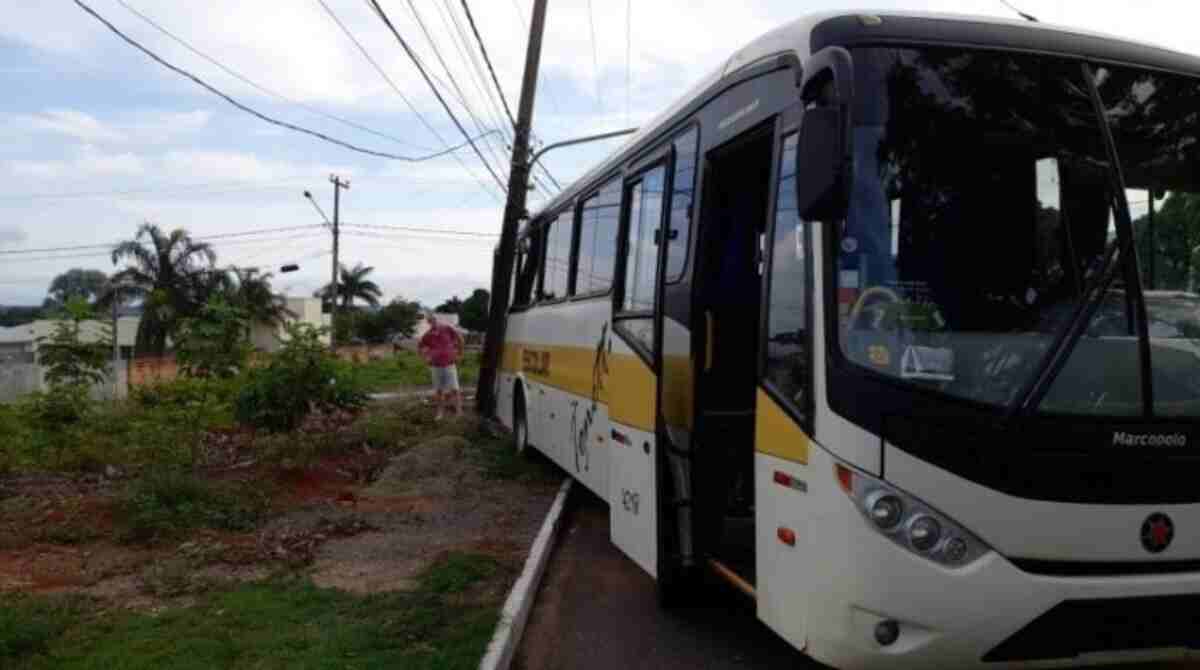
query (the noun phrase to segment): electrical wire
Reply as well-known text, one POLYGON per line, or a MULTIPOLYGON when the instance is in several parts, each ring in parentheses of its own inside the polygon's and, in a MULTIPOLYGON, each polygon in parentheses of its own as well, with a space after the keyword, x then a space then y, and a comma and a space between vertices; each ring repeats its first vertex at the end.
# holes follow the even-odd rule
POLYGON ((462 60, 467 64, 472 83, 487 103, 482 107, 489 115, 490 121, 500 128, 504 137, 505 151, 511 148, 515 124, 507 113, 507 100, 499 99, 481 64, 477 51, 471 45, 471 40, 458 17, 450 0, 443 0, 440 4, 435 0, 434 4, 437 9, 442 22, 462 60))
POLYGON ((595 89, 595 99, 598 110, 600 109, 601 103, 600 81, 596 35, 593 12, 592 0, 587 0, 587 7, 590 31, 590 37, 593 59, 593 73, 595 89))
MULTIPOLYGON (((354 35, 323 0, 316 0, 327 14, 343 33, 355 46, 381 77, 406 104, 410 110, 427 130, 444 146, 450 146, 436 129, 417 109, 365 47, 354 35)), ((498 201, 503 200, 472 171, 457 153, 450 154, 469 176, 479 184, 481 188, 498 201)))
MULTIPOLYGON (((463 109, 477 129, 482 129, 483 125, 468 102, 466 95, 448 64, 422 17, 413 0, 406 0, 407 5, 420 30, 426 39, 435 57, 445 72, 450 82, 450 87, 457 95, 463 109)), ((498 157, 493 146, 489 143, 483 143, 492 159, 498 159, 502 167, 505 161, 502 156, 498 157)), ((495 167, 485 160, 488 164, 489 172, 495 167)))
MULTIPOLYGON (((279 232, 287 232, 317 228, 324 228, 323 224, 309 224, 305 225, 281 227, 240 232, 216 234, 204 236, 194 236, 192 240, 206 241, 253 236, 279 232)), ((121 243, 120 241, 110 243, 67 246, 61 247, 10 249, 0 250, 0 255, 17 255, 29 253, 43 253, 65 251, 74 251, 86 249, 110 249, 121 243)))
POLYGON ((507 192, 506 186, 487 162, 473 139, 463 126, 429 76, 419 59, 392 23, 390 19, 376 0, 366 0, 375 10, 378 17, 387 26, 409 57, 417 67, 423 78, 439 102, 458 130, 462 134, 503 192, 507 192))
POLYGON ((512 113, 502 88, 500 84, 488 52, 476 25, 467 0, 460 0, 469 24, 477 42, 491 76, 491 78, 502 103, 506 114, 513 128, 517 127, 517 122, 512 113))
POLYGON ((394 230, 412 232, 433 233, 474 237, 493 238, 500 237, 495 233, 491 233, 475 231, 413 227, 379 224, 341 224, 353 228, 360 228, 386 230, 394 230))
POLYGON ((631 50, 632 20, 631 16, 632 0, 627 0, 626 13, 626 69, 625 76, 626 98, 625 113, 626 125, 629 125, 631 89, 631 50))
POLYGON ((313 114, 364 132, 394 141, 400 144, 424 151, 430 151, 430 147, 425 147, 333 114, 328 113, 302 102, 297 101, 254 81, 237 71, 232 69, 208 54, 200 50, 153 19, 125 2, 125 0, 115 0, 123 7, 158 31, 194 54, 215 66, 227 74, 261 92, 284 102, 301 108, 313 114))
MULTIPOLYGON (((242 111, 270 124, 317 138, 353 151, 373 156, 406 162, 421 162, 452 153, 467 145, 474 147, 474 138, 464 132, 467 141, 441 151, 421 156, 406 156, 365 148, 330 136, 326 134, 273 118, 248 106, 225 93, 193 74, 168 62, 146 47, 127 35, 81 0, 73 0, 75 4, 102 24, 121 39, 164 67, 188 79, 242 111)), ((488 133, 497 132, 493 130, 488 133)))

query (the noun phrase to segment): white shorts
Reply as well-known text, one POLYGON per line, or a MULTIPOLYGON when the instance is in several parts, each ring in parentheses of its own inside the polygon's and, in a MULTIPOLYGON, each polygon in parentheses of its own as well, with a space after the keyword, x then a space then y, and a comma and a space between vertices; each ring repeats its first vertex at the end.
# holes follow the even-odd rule
POLYGON ((433 386, 435 391, 459 391, 459 385, 456 365, 451 365, 444 367, 431 367, 433 386))

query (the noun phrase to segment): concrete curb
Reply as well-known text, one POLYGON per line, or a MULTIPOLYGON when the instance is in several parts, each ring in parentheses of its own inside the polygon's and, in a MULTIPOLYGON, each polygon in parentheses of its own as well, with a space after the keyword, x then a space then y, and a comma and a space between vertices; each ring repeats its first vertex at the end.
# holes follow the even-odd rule
POLYGON ((527 622, 557 532, 573 480, 568 477, 561 486, 534 542, 521 574, 509 593, 501 613, 501 617, 478 670, 508 670, 527 622))

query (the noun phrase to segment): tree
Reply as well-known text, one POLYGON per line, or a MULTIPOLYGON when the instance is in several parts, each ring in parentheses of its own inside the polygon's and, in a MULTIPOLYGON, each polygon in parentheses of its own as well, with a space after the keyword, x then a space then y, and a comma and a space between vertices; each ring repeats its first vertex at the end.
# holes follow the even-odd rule
POLYGON ((84 343, 82 336, 82 324, 93 316, 90 307, 84 298, 76 296, 68 299, 55 324, 54 332, 48 337, 38 338, 40 363, 46 368, 46 379, 51 387, 85 387, 100 383, 106 378, 112 339, 111 327, 102 322, 102 338, 84 343))
MULTIPOLYGON (((376 283, 366 278, 375 269, 370 266, 364 266, 360 261, 351 270, 343 264, 339 267, 339 279, 336 294, 336 300, 340 302, 342 309, 354 306, 355 301, 360 299, 373 307, 379 305, 379 299, 382 295, 382 291, 376 283)), ((313 295, 319 297, 329 304, 331 291, 328 283, 313 295)))
POLYGON ((48 295, 44 306, 49 309, 65 306, 71 298, 79 298, 94 306, 106 294, 109 281, 109 276, 102 271, 79 268, 73 268, 55 277, 49 286, 47 291, 48 295))
POLYGON ((187 231, 181 228, 166 233, 157 224, 145 223, 138 228, 135 238, 119 243, 112 251, 113 264, 125 260, 129 265, 113 276, 113 284, 128 286, 143 300, 143 312, 137 335, 137 349, 161 355, 165 351, 167 338, 175 332, 181 320, 195 314, 202 303, 196 296, 209 290, 217 278, 209 273, 217 256, 209 244, 192 239, 187 231))
POLYGON ((1171 193, 1155 214, 1154 223, 1153 250, 1149 234, 1148 216, 1144 216, 1135 222, 1134 227, 1138 234, 1139 266, 1146 280, 1147 288, 1177 290, 1194 292, 1198 272, 1200 268, 1200 195, 1181 193, 1171 193), (1149 282, 1150 253, 1154 254, 1154 276, 1153 285, 1149 282))
POLYGON ((453 296, 435 308, 435 312, 440 313, 459 314, 463 304, 463 301, 456 296, 453 296))
POLYGON ((182 320, 177 331, 176 342, 176 356, 182 372, 187 376, 201 378, 217 377, 224 378, 235 376, 244 366, 250 354, 249 335, 249 319, 246 311, 230 304, 221 296, 213 296, 201 307, 197 315, 182 320))
POLYGON ((271 285, 272 273, 262 273, 256 268, 240 268, 230 266, 229 271, 235 283, 229 295, 231 304, 245 311, 251 322, 275 326, 282 326, 288 319, 296 316, 287 308, 285 296, 274 293, 271 285))
POLYGON ((401 298, 397 298, 375 312, 369 312, 356 310, 342 316, 339 322, 348 322, 355 337, 369 343, 385 343, 397 337, 411 337, 414 332, 421 313, 420 303, 407 301, 401 298))
POLYGON ((459 325, 468 331, 482 332, 486 331, 488 326, 488 314, 490 295, 486 289, 476 289, 462 304, 459 314, 459 325))

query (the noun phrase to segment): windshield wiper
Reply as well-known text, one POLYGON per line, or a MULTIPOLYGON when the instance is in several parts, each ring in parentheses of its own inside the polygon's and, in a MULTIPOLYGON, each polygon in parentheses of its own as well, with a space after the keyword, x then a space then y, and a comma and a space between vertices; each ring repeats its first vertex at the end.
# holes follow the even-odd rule
POLYGON ((1030 381, 1015 398, 1019 401, 1010 406, 1009 417, 1032 413, 1039 407, 1116 278, 1118 269, 1123 269, 1129 300, 1127 308, 1133 310, 1135 328, 1138 338, 1142 404, 1144 416, 1150 416, 1153 408, 1153 396, 1147 315, 1134 243, 1130 210, 1116 145, 1090 65, 1083 63, 1081 68, 1106 147, 1118 238, 1110 244, 1102 262, 1065 328, 1061 329, 1030 381))

